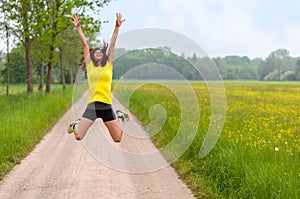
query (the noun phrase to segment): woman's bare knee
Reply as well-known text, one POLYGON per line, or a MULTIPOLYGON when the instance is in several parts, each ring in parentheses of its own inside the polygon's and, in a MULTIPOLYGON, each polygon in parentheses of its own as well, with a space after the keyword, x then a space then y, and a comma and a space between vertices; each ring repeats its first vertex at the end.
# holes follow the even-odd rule
POLYGON ((116 143, 120 143, 121 142, 121 138, 116 138, 112 140, 116 143))
POLYGON ((122 131, 120 135, 117 135, 112 137, 113 141, 117 143, 121 142, 122 138, 122 131))
POLYGON ((83 139, 91 125, 95 122, 91 120, 86 118, 82 118, 79 124, 76 125, 74 131, 75 139, 79 141, 83 139))
POLYGON ((123 134, 122 130, 119 126, 116 120, 112 120, 114 121, 105 122, 106 127, 107 127, 112 138, 114 142, 118 143, 121 142, 122 138, 122 134, 123 134))
POLYGON ((75 130, 74 134, 75 138, 77 141, 81 141, 83 139, 81 137, 76 130, 75 130))
POLYGON ((79 136, 75 136, 75 138, 77 141, 81 141, 83 139, 79 136))

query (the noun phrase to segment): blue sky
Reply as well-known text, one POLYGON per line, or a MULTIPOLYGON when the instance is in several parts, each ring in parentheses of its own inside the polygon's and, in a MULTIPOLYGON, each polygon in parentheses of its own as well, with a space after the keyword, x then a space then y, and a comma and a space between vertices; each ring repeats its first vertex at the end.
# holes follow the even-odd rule
POLYGON ((110 39, 115 21, 115 12, 121 12, 126 21, 120 31, 120 34, 129 31, 146 28, 154 28, 165 29, 177 32, 184 35, 194 41, 204 49, 208 55, 213 57, 231 55, 248 56, 252 58, 258 57, 265 58, 273 51, 280 48, 284 48, 288 50, 291 56, 300 56, 300 0, 288 0, 286 1, 278 0, 178 0, 119 0, 110 2, 97 17, 103 20, 107 20, 110 22, 103 25, 103 29, 101 32, 101 38, 110 39))

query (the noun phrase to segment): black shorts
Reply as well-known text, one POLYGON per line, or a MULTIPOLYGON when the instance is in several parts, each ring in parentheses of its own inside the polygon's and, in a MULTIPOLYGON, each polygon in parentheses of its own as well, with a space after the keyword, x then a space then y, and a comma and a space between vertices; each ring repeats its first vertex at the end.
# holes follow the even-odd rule
POLYGON ((89 119, 93 121, 94 121, 98 118, 100 118, 105 122, 111 121, 116 119, 116 116, 113 110, 111 105, 101 102, 95 102, 88 104, 84 113, 82 117, 89 119))

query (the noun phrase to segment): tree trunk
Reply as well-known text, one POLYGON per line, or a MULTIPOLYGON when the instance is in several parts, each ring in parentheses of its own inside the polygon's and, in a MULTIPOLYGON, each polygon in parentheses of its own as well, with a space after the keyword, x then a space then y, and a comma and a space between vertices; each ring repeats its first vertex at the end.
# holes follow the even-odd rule
POLYGON ((7 81, 6 94, 7 98, 9 96, 9 92, 10 78, 10 59, 9 44, 9 34, 7 24, 5 25, 6 31, 7 47, 7 81))
POLYGON ((47 80, 46 85, 46 95, 48 92, 49 94, 51 89, 51 85, 52 69, 52 63, 54 55, 54 51, 53 42, 50 47, 49 59, 48 66, 47 80))
POLYGON ((32 93, 33 91, 33 78, 32 63, 31 59, 30 44, 29 38, 25 38, 25 49, 26 57, 27 73, 27 91, 28 93, 32 93))
POLYGON ((40 74, 40 78, 38 90, 41 91, 43 90, 44 76, 44 58, 42 58, 41 61, 40 74))
POLYGON ((31 42, 29 35, 28 36, 29 30, 29 24, 28 13, 29 9, 28 2, 22 1, 21 0, 22 10, 22 18, 23 16, 22 25, 24 30, 23 34, 24 40, 24 44, 26 57, 27 73, 27 91, 28 93, 32 93, 33 91, 33 76, 32 65, 30 48, 31 42))
POLYGON ((62 49, 60 45, 59 47, 59 51, 60 55, 59 53, 60 65, 61 77, 63 90, 67 89, 66 88, 65 78, 63 64, 63 60, 62 49))
POLYGON ((51 30, 52 28, 52 32, 50 40, 51 42, 49 55, 48 68, 47 78, 46 87, 46 94, 50 93, 51 87, 52 68, 52 64, 54 56, 54 50, 56 46, 54 46, 56 37, 57 28, 57 24, 55 20, 56 19, 55 14, 57 13, 52 13, 52 17, 53 23, 51 30))

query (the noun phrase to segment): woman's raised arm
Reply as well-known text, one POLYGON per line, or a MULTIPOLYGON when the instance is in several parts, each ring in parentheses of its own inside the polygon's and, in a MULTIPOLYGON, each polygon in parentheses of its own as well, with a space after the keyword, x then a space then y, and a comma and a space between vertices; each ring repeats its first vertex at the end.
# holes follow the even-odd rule
POLYGON ((114 57, 114 53, 116 40, 118 35, 119 29, 122 24, 125 20, 126 19, 122 19, 122 15, 120 13, 116 13, 116 23, 112 36, 108 52, 108 60, 111 65, 113 65, 114 57))
POLYGON ((77 32, 79 36, 82 43, 83 48, 84 60, 84 61, 87 65, 90 60, 90 56, 89 47, 88 45, 85 37, 81 27, 80 24, 80 19, 78 14, 74 14, 72 20, 73 23, 77 30, 77 32))

